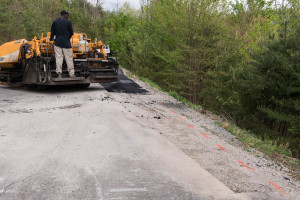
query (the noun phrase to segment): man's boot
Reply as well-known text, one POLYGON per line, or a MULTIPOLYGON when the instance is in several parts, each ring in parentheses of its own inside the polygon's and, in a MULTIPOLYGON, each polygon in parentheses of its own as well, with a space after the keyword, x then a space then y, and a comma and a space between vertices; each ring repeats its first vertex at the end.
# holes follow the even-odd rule
POLYGON ((62 73, 58 73, 58 79, 62 79, 62 73))

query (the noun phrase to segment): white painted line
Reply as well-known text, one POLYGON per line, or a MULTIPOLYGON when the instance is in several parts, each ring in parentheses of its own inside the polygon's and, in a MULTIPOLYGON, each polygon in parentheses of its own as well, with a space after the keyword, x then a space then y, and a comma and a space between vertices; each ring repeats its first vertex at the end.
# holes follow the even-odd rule
POLYGON ((100 184, 96 176, 92 170, 88 167, 86 167, 87 174, 88 173, 94 178, 97 190, 97 194, 98 198, 96 199, 100 200, 103 200, 102 189, 100 186, 100 184))
POLYGON ((110 192, 131 192, 135 191, 142 192, 148 191, 147 188, 143 187, 145 188, 120 188, 110 189, 110 192))
POLYGON ((14 190, 0 190, 0 194, 12 193, 16 193, 15 192, 14 190))
POLYGON ((97 193, 99 200, 103 200, 102 192, 102 188, 98 186, 98 182, 97 184, 97 193))

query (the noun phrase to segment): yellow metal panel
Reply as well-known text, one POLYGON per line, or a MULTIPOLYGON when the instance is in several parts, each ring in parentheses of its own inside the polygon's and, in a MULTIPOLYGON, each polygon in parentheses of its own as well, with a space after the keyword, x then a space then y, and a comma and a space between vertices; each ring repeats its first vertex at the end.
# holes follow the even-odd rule
POLYGON ((18 61, 20 57, 20 46, 25 43, 28 42, 24 39, 20 39, 22 40, 18 40, 6 43, 0 46, 0 68, 14 68, 13 63, 18 62, 18 61))
POLYGON ((18 40, 10 42, 4 43, 4 44, 0 46, 0 57, 1 57, 5 55, 10 54, 19 50, 20 50, 20 47, 23 42, 23 41, 27 41, 24 39, 20 39, 22 40, 18 40))

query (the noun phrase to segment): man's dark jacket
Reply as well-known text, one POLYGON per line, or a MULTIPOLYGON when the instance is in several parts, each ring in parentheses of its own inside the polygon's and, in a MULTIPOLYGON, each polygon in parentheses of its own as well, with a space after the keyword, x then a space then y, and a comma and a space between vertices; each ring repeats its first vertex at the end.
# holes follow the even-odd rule
POLYGON ((55 34, 56 37, 54 41, 55 46, 62 48, 71 48, 71 45, 70 40, 73 34, 73 29, 71 21, 65 18, 59 18, 54 21, 53 22, 51 28, 51 38, 53 38, 55 34))

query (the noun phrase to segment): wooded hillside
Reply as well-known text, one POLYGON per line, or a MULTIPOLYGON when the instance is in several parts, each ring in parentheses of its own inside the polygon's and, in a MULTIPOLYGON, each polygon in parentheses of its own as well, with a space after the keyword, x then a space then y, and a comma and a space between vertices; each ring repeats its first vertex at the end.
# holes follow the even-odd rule
POLYGON ((74 31, 87 33, 90 37, 103 39, 104 13, 99 0, 93 1, 93 5, 90 1, 84 0, 0 0, 0 43, 2 43, 16 39, 25 38, 31 40, 35 36, 39 37, 42 32, 44 33, 50 32, 52 21, 60 17, 60 11, 63 9, 67 9, 71 14, 69 18, 73 24, 74 31))

